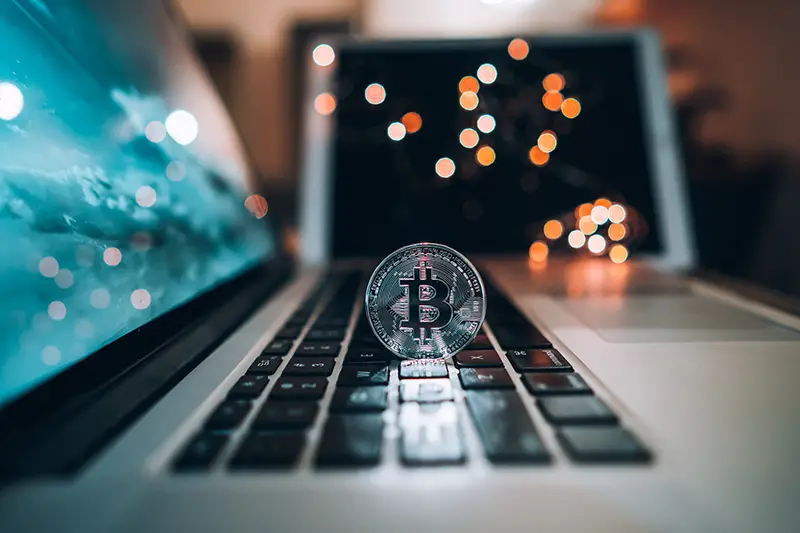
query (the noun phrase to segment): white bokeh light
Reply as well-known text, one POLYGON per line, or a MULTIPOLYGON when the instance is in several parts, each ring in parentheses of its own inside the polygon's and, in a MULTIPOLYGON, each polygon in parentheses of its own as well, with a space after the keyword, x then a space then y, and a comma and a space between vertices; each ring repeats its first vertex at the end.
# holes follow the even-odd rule
POLYGON ((22 93, 18 87, 12 83, 3 81, 0 85, 0 119, 8 121, 15 119, 22 112, 24 105, 24 98, 22 93))
POLYGON ((93 336, 95 332, 95 327, 89 320, 85 319, 80 319, 75 326, 75 332, 78 337, 85 338, 89 338, 93 336))
POLYGON ((165 122, 167 133, 179 144, 184 146, 190 144, 197 138, 199 131, 199 125, 196 118, 190 113, 184 110, 176 110, 168 116, 165 122))
POLYGON ((134 308, 141 310, 145 309, 150 306, 151 300, 151 295, 147 290, 143 289, 137 289, 132 292, 130 297, 130 301, 134 308))
POLYGON ((149 186, 142 186, 137 189, 135 195, 136 201, 141 207, 148 208, 152 207, 156 203, 157 197, 156 190, 149 186))
POLYGON ((57 260, 53 256, 45 257, 39 261, 39 272, 45 277, 50 278, 54 278, 58 273, 59 269, 59 265, 57 260))
POLYGON ((496 125, 495 119, 492 115, 488 114, 484 114, 479 117, 477 121, 477 126, 480 131, 485 134, 491 133, 495 129, 496 125))
POLYGON ((406 137, 406 128, 402 123, 398 122, 392 122, 387 129, 387 133, 390 139, 394 141, 399 141, 406 137))
POLYGON ((105 250, 103 254, 103 258, 105 263, 109 266, 113 267, 119 265, 122 259, 122 253, 118 248, 114 247, 110 247, 105 250))
POLYGON ((50 318, 57 321, 62 320, 66 317, 67 311, 66 307, 64 303, 60 301, 52 301, 48 306, 48 314, 50 318))
POLYGON ((168 164, 165 173, 167 178, 173 181, 178 182, 183 180, 186 174, 186 166, 182 162, 178 161, 173 161, 168 164))
POLYGON ((495 66, 489 63, 485 63, 480 66, 477 71, 477 76, 480 81, 485 84, 491 84, 495 82, 498 75, 497 70, 495 66))
POLYGON ((74 275, 70 270, 66 269, 61 269, 58 273, 55 278, 55 283, 59 288, 66 289, 72 286, 74 282, 74 275))
POLYGON ((605 250, 606 246, 606 241, 604 237, 600 235, 596 234, 589 237, 587 246, 589 250, 593 253, 597 254, 601 253, 605 250))
POLYGON ((109 291, 103 288, 99 288, 92 291, 90 295, 90 302, 92 306, 98 309, 103 309, 107 308, 110 304, 110 295, 109 291))
POLYGON ((320 66, 328 66, 332 64, 335 59, 335 50, 328 44, 320 44, 313 49, 312 56, 314 62, 320 66))
POLYGON ((145 128, 145 135, 148 140, 154 143, 159 143, 163 141, 166 137, 167 132, 164 124, 159 121, 150 121, 145 128))
POLYGON ((54 366, 60 363, 61 359, 61 354, 60 350, 56 346, 48 345, 42 349, 41 356, 42 362, 46 365, 50 366, 54 366))

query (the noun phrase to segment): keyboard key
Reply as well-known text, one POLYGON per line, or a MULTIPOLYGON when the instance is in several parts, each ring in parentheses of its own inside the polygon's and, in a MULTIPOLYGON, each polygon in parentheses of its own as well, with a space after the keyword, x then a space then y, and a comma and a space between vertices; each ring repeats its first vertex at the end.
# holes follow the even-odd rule
POLYGON ((263 355, 275 355, 284 356, 291 350, 293 342, 290 340, 275 340, 268 345, 262 352, 263 355))
POLYGON ((609 427, 563 427, 559 429, 557 436, 569 455, 577 462, 648 462, 651 457, 647 450, 630 432, 619 426, 609 427))
POLYGON ((344 360, 344 365, 366 363, 380 363, 387 362, 392 358, 392 354, 386 350, 382 348, 356 347, 357 348, 351 347, 348 350, 344 360))
POLYGON ((308 332, 305 338, 308 341, 341 341, 345 335, 345 330, 342 328, 315 328, 308 332))
POLYGON ((292 315, 289 319, 285 324, 285 326, 291 326, 300 327, 304 326, 310 317, 310 314, 303 313, 299 314, 292 315))
POLYGON ((466 350, 457 354, 454 358, 455 365, 458 367, 502 367, 503 365, 499 355, 493 350, 466 350))
POLYGON ((201 433, 193 438, 183 450, 173 465, 174 469, 182 471, 189 470, 203 470, 208 468, 213 462, 226 444, 227 436, 219 434, 205 433, 201 433))
POLYGON ((404 361, 400 363, 399 376, 401 379, 414 378, 440 378, 448 376, 447 364, 443 361, 429 361, 421 360, 419 361, 404 361))
POLYGON ((552 349, 534 350, 510 350, 505 353, 515 369, 521 372, 533 372, 572 371, 572 367, 557 350, 552 349))
POLYGON ((405 403, 401 407, 399 421, 401 432, 400 448, 401 458, 404 463, 410 465, 450 464, 463 462, 465 457, 458 421, 457 411, 454 402, 444 402, 436 404, 405 403))
POLYGON ((323 396, 327 383, 327 379, 323 377, 281 377, 271 392, 269 398, 276 400, 296 400, 300 401, 307 400, 318 400, 323 396))
POLYGON ((368 386, 369 387, 357 387, 353 388, 345 387, 337 388, 333 397, 330 409, 332 413, 367 412, 380 412, 387 408, 387 393, 385 388, 368 386))
POLYGON ((464 389, 506 388, 514 388, 513 382, 507 372, 501 368, 461 368, 459 371, 459 377, 464 389))
POLYGON ((561 394, 587 394, 592 392, 581 376, 573 372, 549 372, 547 373, 527 373, 522 376, 523 382, 531 393, 538 396, 561 394))
POLYGON ((451 381, 447 378, 441 378, 439 379, 415 379, 403 380, 400 384, 400 397, 402 402, 417 402, 421 403, 438 402, 453 400, 453 391, 451 381))
POLYGON ((308 428, 312 425, 318 410, 318 404, 314 402, 268 402, 262 408, 257 415, 253 423, 253 429, 265 430, 268 429, 292 429, 299 430, 308 428))
POLYGON ((257 358, 248 369, 247 374, 265 374, 270 375, 274 373, 281 364, 281 359, 279 356, 271 355, 262 355, 257 358))
POLYGON ((338 385, 344 386, 381 385, 387 385, 388 381, 389 369, 388 364, 366 364, 364 365, 357 365, 343 366, 338 379, 338 385))
POLYGON ((491 342, 486 334, 480 333, 476 337, 466 348, 468 350, 473 350, 477 349, 482 350, 493 350, 493 346, 491 342))
POLYGON ((283 375, 318 375, 327 376, 331 374, 333 370, 335 360, 331 357, 293 357, 289 362, 284 370, 283 375))
POLYGON ((302 432, 292 433, 281 432, 279 433, 252 433, 246 436, 230 463, 231 468, 238 469, 285 468, 289 467, 295 463, 305 443, 305 436, 302 432))
POLYGON ((471 390, 466 392, 467 404, 488 459, 494 463, 525 462, 548 462, 550 458, 521 400, 515 391, 495 390, 471 390))
POLYGON ((596 396, 585 395, 581 396, 558 396, 539 398, 537 402, 544 416, 554 424, 614 424, 617 420, 616 415, 596 396))
POLYGON ((336 342, 320 341, 318 342, 303 342, 298 348, 295 354, 297 356, 330 356, 334 357, 337 356, 340 350, 340 344, 336 342))
POLYGON ((348 325, 350 318, 349 316, 322 316, 315 321, 315 326, 325 327, 344 328, 348 325))
POLYGON ((302 328, 299 326, 284 326, 275 336, 276 339, 288 339, 292 340, 296 339, 299 335, 302 328))
POLYGON ((501 347, 508 349, 546 348, 552 345, 538 329, 529 324, 509 325, 499 325, 495 326, 493 322, 490 322, 493 332, 501 347))
POLYGON ((375 349, 379 348, 383 348, 383 346, 377 337, 371 332, 365 333, 361 333, 356 331, 353 336, 351 345, 375 349))
POLYGON ((256 374, 252 375, 246 375, 240 378, 239 379, 229 392, 229 396, 240 398, 256 398, 262 393, 268 382, 268 376, 265 374, 256 374))
POLYGON ((224 400, 216 409, 207 420, 205 424, 205 428, 211 430, 228 430, 235 429, 242 422, 249 412, 252 406, 252 402, 245 400, 224 400))
POLYGON ((358 466, 375 465, 380 461, 383 434, 383 422, 381 414, 350 414, 348 415, 334 415, 330 416, 324 428, 323 434, 317 456, 317 464, 321 466, 358 466))

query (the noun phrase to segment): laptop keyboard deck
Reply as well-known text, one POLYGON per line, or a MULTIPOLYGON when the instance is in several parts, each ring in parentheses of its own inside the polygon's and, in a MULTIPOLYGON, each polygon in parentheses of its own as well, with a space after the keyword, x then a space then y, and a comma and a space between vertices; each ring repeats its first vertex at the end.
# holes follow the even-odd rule
POLYGON ((385 445, 387 420, 396 421, 399 462, 409 467, 462 464, 470 460, 463 436, 463 425, 472 423, 487 459, 494 464, 548 464, 553 459, 525 405, 523 396, 531 395, 544 420, 553 426, 559 444, 570 459, 577 463, 648 463, 651 453, 529 320, 486 278, 487 309, 486 324, 500 347, 497 351, 485 328, 469 347, 448 361, 403 361, 384 349, 372 332, 363 312, 364 271, 336 272, 320 283, 283 326, 186 445, 171 464, 174 472, 204 472, 217 468, 250 471, 294 468, 310 442, 309 431, 323 416, 321 438, 315 439, 316 449, 311 451, 315 468, 366 468, 380 464, 385 445), (470 420, 463 420, 456 403, 464 400, 470 420), (510 373, 512 369, 527 390, 518 390, 510 373))

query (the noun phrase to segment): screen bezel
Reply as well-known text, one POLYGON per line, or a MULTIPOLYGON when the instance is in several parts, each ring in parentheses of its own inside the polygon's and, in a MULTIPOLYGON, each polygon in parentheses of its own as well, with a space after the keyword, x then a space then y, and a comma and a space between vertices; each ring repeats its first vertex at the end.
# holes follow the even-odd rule
MULTIPOLYGON (((637 52, 637 67, 642 94, 646 151, 652 174, 653 199, 663 251, 657 253, 641 254, 636 257, 654 267, 676 271, 689 270, 695 266, 696 256, 691 217, 685 181, 667 87, 666 72, 660 38, 655 31, 647 29, 584 32, 577 34, 544 34, 524 38, 534 46, 538 43, 583 46, 594 43, 602 44, 621 42, 633 44, 637 52)), ((309 53, 306 66, 308 83, 303 116, 304 132, 302 151, 300 205, 301 248, 299 257, 303 264, 316 265, 332 260, 334 187, 331 166, 335 134, 332 120, 315 112, 311 104, 315 95, 332 90, 336 74, 335 66, 321 68, 312 62, 309 53)), ((468 49, 483 46, 496 46, 507 42, 512 38, 405 40, 372 40, 351 38, 330 40, 337 50, 410 50, 450 48, 468 49)))

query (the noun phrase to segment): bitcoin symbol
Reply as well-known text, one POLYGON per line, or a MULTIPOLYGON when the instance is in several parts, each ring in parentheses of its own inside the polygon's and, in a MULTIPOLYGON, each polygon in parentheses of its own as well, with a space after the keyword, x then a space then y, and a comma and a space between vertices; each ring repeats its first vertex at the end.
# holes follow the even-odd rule
POLYGON ((408 295, 408 320, 401 320, 400 327, 412 329, 414 339, 420 341, 430 336, 432 329, 445 327, 452 319, 453 313, 452 307, 447 301, 450 291, 448 285, 440 279, 432 279, 432 269, 421 262, 420 267, 414 267, 414 279, 405 278, 398 280, 401 286, 407 287, 408 295))

